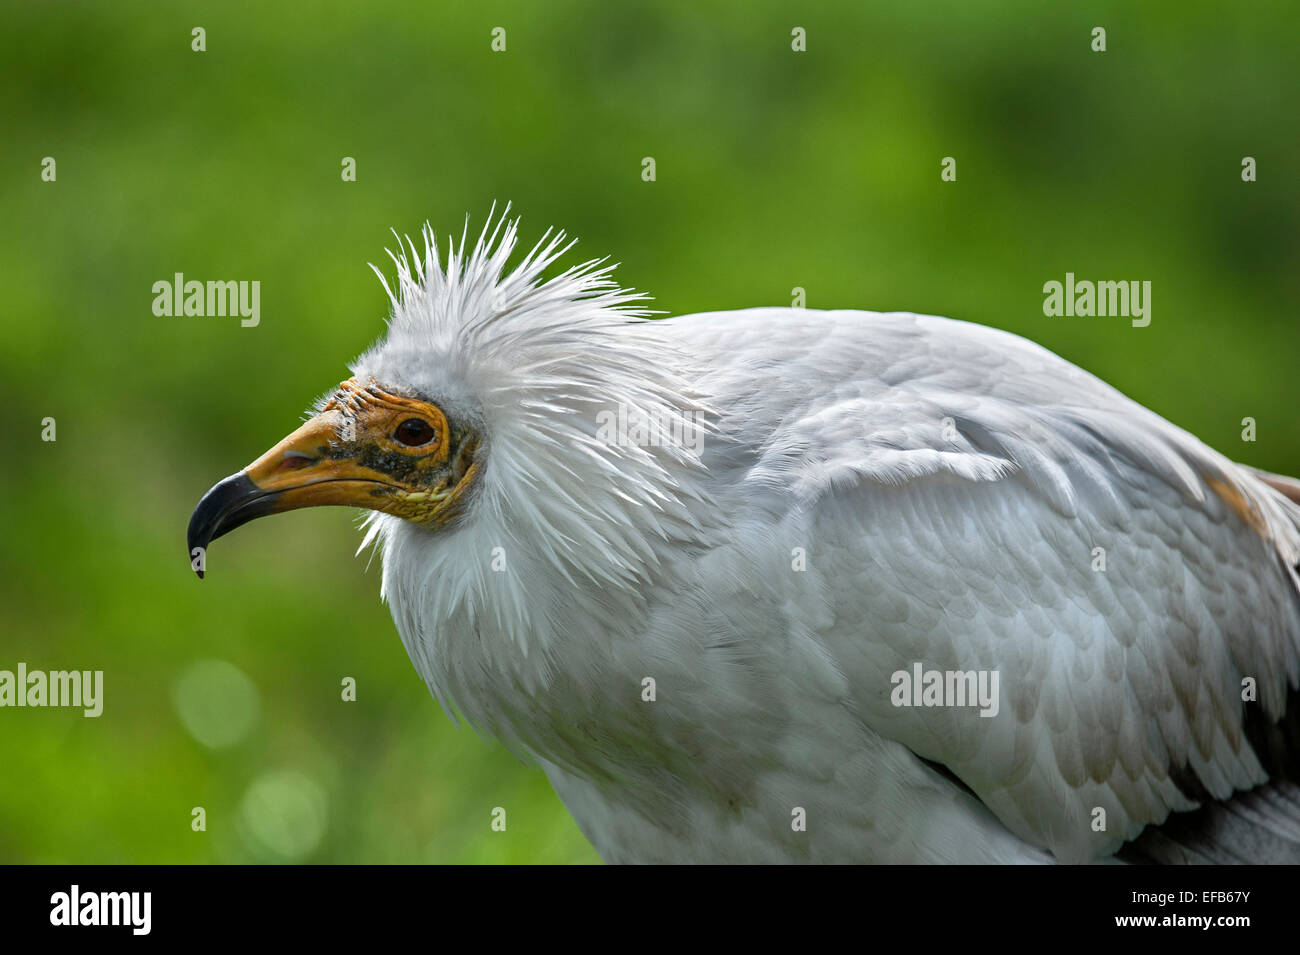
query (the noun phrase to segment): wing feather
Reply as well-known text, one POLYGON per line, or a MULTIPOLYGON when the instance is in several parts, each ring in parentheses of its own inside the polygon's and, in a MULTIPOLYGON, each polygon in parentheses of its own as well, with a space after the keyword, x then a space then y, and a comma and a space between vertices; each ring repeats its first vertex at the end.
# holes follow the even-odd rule
POLYGON ((1036 345, 997 330, 926 316, 772 309, 764 317, 765 339, 748 350, 735 346, 733 326, 753 328, 753 317, 692 316, 698 347, 730 350, 731 360, 713 373, 712 394, 753 395, 758 353, 782 355, 784 372, 816 374, 818 387, 797 392, 788 387, 723 404, 733 414, 726 427, 757 449, 744 464, 743 491, 752 507, 785 508, 790 535, 810 547, 810 571, 791 583, 791 605, 822 621, 815 633, 847 680, 849 705, 872 730, 953 771, 1014 833, 1068 861, 1082 861, 1113 853, 1151 823, 1266 782, 1268 770, 1245 733, 1248 718, 1276 724, 1300 678, 1300 509, 1255 472, 1232 462, 1100 381, 1036 345), (925 669, 998 671, 1002 704, 995 717, 981 717, 975 708, 894 707, 888 694, 892 674, 920 662, 925 669), (1244 680, 1255 681, 1258 702, 1242 701, 1244 680))

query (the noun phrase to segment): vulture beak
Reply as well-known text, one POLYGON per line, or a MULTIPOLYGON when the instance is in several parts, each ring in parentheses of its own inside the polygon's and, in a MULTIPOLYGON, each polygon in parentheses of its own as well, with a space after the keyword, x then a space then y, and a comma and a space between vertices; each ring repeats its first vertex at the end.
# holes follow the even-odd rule
MULTIPOLYGON (((331 505, 369 507, 371 493, 386 480, 385 475, 365 469, 355 458, 331 456, 331 449, 341 444, 341 413, 335 410, 314 417, 244 469, 220 481, 202 497, 191 518, 186 538, 192 559, 196 548, 206 549, 211 542, 256 518, 305 507, 331 505)), ((201 566, 195 570, 201 578, 204 572, 201 566)))
POLYGON ((383 511, 432 527, 448 522, 478 470, 472 462, 478 439, 470 432, 453 436, 447 419, 435 404, 387 393, 372 383, 364 387, 349 379, 322 411, 245 468, 214 485, 201 499, 188 523, 187 548, 193 569, 201 579, 205 574, 206 550, 212 541, 259 517, 300 508, 335 505, 383 511))

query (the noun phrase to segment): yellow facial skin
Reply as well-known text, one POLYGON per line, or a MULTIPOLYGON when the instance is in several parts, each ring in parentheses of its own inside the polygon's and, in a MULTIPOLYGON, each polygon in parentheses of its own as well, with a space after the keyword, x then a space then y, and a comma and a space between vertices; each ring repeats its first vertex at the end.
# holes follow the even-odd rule
POLYGON ((343 382, 323 410, 244 469, 213 487, 201 500, 191 520, 189 535, 190 553, 253 518, 305 507, 335 505, 360 507, 385 512, 427 527, 442 527, 459 514, 480 470, 475 458, 478 436, 469 430, 455 431, 440 408, 430 402, 386 392, 372 380, 363 384, 351 378, 343 382))

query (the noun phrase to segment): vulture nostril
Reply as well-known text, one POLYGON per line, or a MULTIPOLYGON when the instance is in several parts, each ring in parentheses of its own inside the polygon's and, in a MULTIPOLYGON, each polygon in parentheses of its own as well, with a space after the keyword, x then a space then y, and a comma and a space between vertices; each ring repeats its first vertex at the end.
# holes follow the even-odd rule
POLYGON ((277 466, 276 470, 282 472, 299 470, 316 462, 320 459, 298 451, 291 450, 285 452, 282 460, 277 466))

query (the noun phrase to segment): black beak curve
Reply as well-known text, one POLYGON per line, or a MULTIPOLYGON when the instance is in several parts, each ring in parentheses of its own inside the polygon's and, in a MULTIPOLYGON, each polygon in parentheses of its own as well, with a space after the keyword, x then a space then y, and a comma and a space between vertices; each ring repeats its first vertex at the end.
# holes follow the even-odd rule
POLYGON ((202 498, 191 516, 187 533, 187 555, 198 577, 203 579, 207 547, 210 543, 250 521, 274 512, 279 493, 259 488, 243 470, 224 479, 212 487, 202 498), (202 549, 196 556, 195 548, 202 549))

